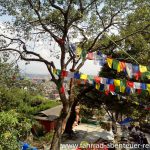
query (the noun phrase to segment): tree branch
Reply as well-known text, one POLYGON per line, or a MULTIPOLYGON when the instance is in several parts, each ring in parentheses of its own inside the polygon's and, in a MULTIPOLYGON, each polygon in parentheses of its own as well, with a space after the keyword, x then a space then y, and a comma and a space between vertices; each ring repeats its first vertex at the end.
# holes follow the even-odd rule
POLYGON ((38 10, 34 8, 33 4, 31 0, 27 0, 30 5, 30 6, 35 12, 38 18, 40 23, 44 30, 48 32, 54 39, 58 44, 58 39, 59 39, 54 33, 49 30, 51 29, 48 29, 44 23, 43 23, 40 15, 38 10))
POLYGON ((62 8, 57 5, 55 5, 55 0, 49 0, 50 3, 52 7, 60 11, 62 15, 63 14, 64 15, 65 14, 62 8))

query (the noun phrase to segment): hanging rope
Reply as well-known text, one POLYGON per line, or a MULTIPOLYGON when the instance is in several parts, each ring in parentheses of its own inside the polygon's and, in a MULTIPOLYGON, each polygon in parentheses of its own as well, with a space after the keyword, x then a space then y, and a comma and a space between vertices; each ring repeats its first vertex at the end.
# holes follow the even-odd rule
POLYGON ((123 49, 113 40, 105 33, 103 34, 111 41, 121 50, 127 55, 131 58, 137 63, 140 64, 136 59, 129 54, 123 49))

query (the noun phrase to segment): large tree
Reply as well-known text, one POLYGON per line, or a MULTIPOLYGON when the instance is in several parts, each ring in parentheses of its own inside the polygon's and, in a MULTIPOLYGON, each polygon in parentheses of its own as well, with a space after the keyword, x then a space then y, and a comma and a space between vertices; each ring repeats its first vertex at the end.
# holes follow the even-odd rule
MULTIPOLYGON (((52 78, 52 80, 58 88, 61 101, 63 105, 63 108, 57 123, 54 136, 51 145, 50 149, 54 150, 58 150, 60 145, 61 139, 61 134, 63 133, 66 122, 70 114, 71 108, 73 104, 75 96, 74 95, 74 79, 70 79, 69 93, 68 97, 64 91, 63 93, 63 87, 64 79, 61 75, 57 76, 54 75, 52 71, 56 69, 55 64, 53 57, 59 58, 60 62, 60 67, 61 71, 69 70, 73 72, 77 72, 84 64, 87 58, 82 58, 73 51, 68 45, 73 42, 76 41, 77 46, 84 50, 86 49, 86 53, 91 52, 98 50, 96 49, 103 50, 110 47, 113 43, 109 41, 105 43, 103 41, 104 36, 104 32, 109 34, 113 32, 118 33, 127 23, 126 16, 130 13, 136 9, 137 5, 145 5, 149 2, 145 0, 138 0, 133 1, 127 0, 118 0, 120 1, 112 0, 18 0, 1 0, 0 3, 1 7, 0 11, 0 15, 5 17, 9 15, 9 20, 5 20, 5 24, 1 28, 1 42, 0 51, 4 52, 11 51, 15 56, 15 53, 19 54, 19 58, 26 61, 32 61, 41 62, 45 64, 52 78), (42 47, 38 44, 42 41, 44 47, 49 53, 50 57, 45 58, 42 54, 42 47), (54 44, 55 47, 52 48, 51 44, 54 44)), ((150 24, 147 23, 143 26, 138 28, 131 33, 121 35, 116 38, 115 42, 119 43, 123 40, 133 35, 146 30, 150 24)))

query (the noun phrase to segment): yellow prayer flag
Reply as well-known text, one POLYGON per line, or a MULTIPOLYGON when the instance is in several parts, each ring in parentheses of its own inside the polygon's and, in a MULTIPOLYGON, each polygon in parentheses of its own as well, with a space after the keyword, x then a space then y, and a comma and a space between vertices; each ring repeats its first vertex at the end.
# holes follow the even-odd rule
POLYGON ((82 52, 82 49, 79 47, 77 47, 76 51, 76 55, 80 56, 82 52))
POLYGON ((57 71, 54 67, 53 72, 54 75, 55 73, 56 75, 57 71))
POLYGON ((100 87, 100 84, 96 83, 95 87, 98 91, 100 87))
POLYGON ((116 86, 120 86, 120 80, 114 79, 114 85, 116 86))
POLYGON ((85 74, 81 74, 80 77, 80 79, 86 80, 87 79, 87 75, 85 74))
POLYGON ((117 68, 117 72, 120 72, 121 70, 121 68, 120 61, 117 68))
POLYGON ((150 94, 150 84, 147 84, 147 89, 149 92, 150 94))
POLYGON ((123 86, 120 87, 120 92, 124 93, 125 91, 125 87, 123 86))
POLYGON ((147 72, 147 67, 145 66, 139 65, 139 69, 141 73, 146 72, 147 72))
POLYGON ((109 58, 106 59, 108 60, 106 60, 109 67, 112 68, 113 59, 109 58))

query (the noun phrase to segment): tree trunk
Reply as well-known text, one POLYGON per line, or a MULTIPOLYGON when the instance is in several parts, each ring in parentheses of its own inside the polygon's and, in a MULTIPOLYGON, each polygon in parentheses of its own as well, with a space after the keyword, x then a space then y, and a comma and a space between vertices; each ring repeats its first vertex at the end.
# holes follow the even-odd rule
POLYGON ((59 150, 60 148, 61 141, 61 137, 64 131, 66 125, 66 121, 67 121, 69 114, 70 116, 70 111, 69 104, 67 108, 66 107, 64 112, 64 109, 63 109, 59 118, 58 118, 55 130, 51 144, 50 150, 59 150))
POLYGON ((65 132, 66 133, 70 135, 70 137, 73 132, 73 129, 72 131, 73 128, 72 129, 73 126, 74 120, 75 122, 76 115, 75 108, 78 102, 78 100, 76 100, 73 104, 72 106, 70 115, 66 125, 65 132))

